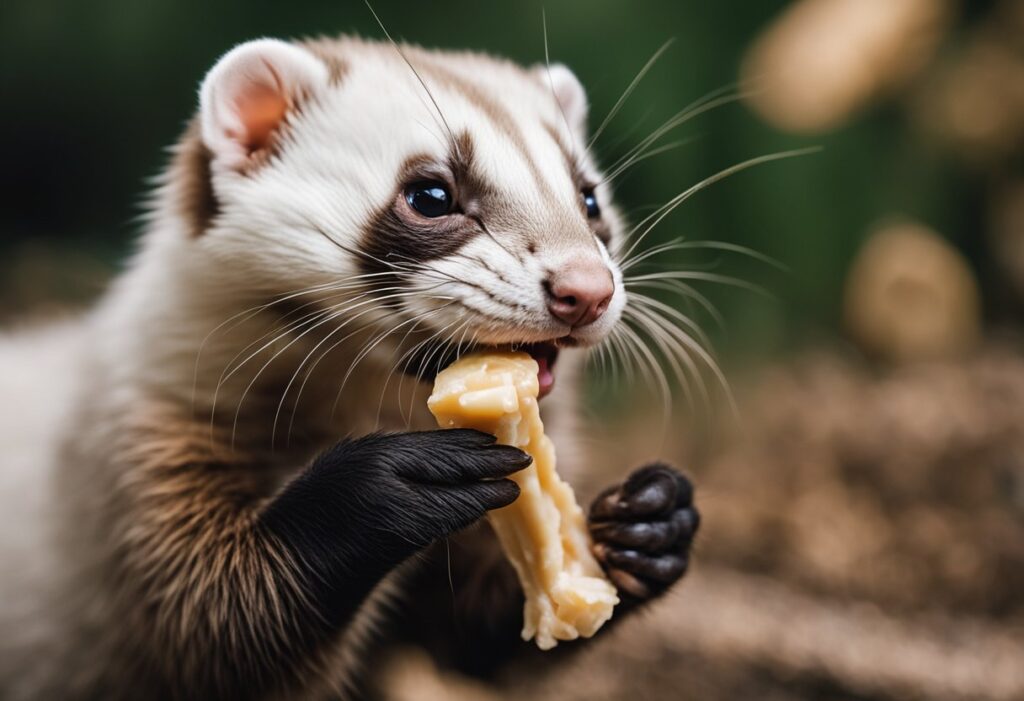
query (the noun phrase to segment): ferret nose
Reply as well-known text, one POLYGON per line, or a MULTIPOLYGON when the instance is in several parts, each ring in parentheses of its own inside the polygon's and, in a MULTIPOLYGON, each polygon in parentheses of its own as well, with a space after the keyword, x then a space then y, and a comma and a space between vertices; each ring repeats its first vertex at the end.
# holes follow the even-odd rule
POLYGON ((551 274, 545 285, 548 298, 547 308, 554 317, 572 327, 584 326, 594 322, 606 311, 614 293, 614 285, 611 273, 600 260, 588 260, 571 263, 551 274))

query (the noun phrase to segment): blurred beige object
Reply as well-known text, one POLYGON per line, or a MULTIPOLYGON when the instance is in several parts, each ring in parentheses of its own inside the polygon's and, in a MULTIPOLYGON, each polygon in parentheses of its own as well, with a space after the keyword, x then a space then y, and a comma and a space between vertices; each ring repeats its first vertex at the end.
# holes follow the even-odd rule
POLYGON ((460 675, 439 670, 432 659, 424 652, 411 647, 396 652, 385 661, 381 672, 377 675, 380 697, 388 701, 500 701, 501 695, 481 684, 460 675))
POLYGON ((979 338, 980 302, 976 281, 967 263, 960 254, 933 232, 918 223, 901 223, 881 229, 869 239, 854 261, 846 283, 844 306, 845 321, 852 336, 867 350, 894 361, 908 361, 955 356, 971 348, 979 338))
POLYGON ((989 232, 994 257, 1002 269, 1008 276, 1018 295, 1024 296, 1024 179, 1020 179, 999 187, 994 195, 991 211, 991 224, 989 232))
POLYGON ((801 0, 789 8, 757 41, 747 55, 742 70, 743 81, 751 91, 748 101, 757 112, 777 128, 798 132, 820 131, 836 126, 870 100, 905 83, 924 67, 934 54, 951 14, 948 0, 801 0))
POLYGON ((966 161, 983 164, 1003 160, 1024 146, 1024 58, 1018 49, 1008 44, 1000 27, 990 26, 979 32, 961 53, 938 72, 937 76, 926 86, 916 106, 916 119, 929 131, 953 146, 966 161))

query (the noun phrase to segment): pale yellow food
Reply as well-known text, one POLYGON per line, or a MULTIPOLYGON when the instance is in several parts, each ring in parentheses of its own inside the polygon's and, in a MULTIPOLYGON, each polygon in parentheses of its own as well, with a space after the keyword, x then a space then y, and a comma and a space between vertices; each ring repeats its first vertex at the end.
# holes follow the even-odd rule
POLYGON ((523 586, 526 598, 522 639, 535 639, 538 647, 545 650, 555 647, 558 641, 592 636, 611 616, 619 597, 590 552, 590 539, 582 509, 577 505, 572 489, 556 475, 554 446, 545 434, 539 413, 537 363, 526 353, 480 353, 462 358, 438 375, 428 406, 442 428, 474 428, 495 435, 499 443, 517 446, 533 456, 533 465, 511 477, 520 485, 521 495, 512 505, 489 513, 490 521, 523 586))

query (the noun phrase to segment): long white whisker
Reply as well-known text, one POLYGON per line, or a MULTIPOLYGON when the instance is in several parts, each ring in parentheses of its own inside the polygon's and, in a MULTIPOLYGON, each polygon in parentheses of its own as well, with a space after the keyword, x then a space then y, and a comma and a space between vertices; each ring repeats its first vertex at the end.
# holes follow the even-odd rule
POLYGON ((544 50, 545 67, 547 74, 553 100, 561 116, 567 133, 569 137, 568 141, 572 150, 572 157, 575 162, 579 162, 579 157, 575 150, 576 139, 571 126, 556 92, 550 66, 549 47, 545 9, 542 6, 542 19, 544 50))
POLYGON ((620 267, 623 272, 651 257, 671 250, 704 249, 720 250, 735 253, 749 257, 771 266, 783 272, 789 272, 789 268, 777 260, 753 249, 741 245, 718 241, 709 240, 695 241, 688 241, 681 238, 677 238, 646 250, 623 262, 620 267))
POLYGON ((671 38, 662 44, 643 66, 630 83, 588 141, 586 148, 590 149, 601 135, 646 75, 670 46, 674 43, 675 39, 671 38))
POLYGON ((732 89, 732 85, 712 92, 688 105, 664 122, 649 135, 640 141, 609 167, 614 171, 644 151, 666 134, 685 123, 713 109, 742 99, 745 93, 728 95, 711 99, 708 98, 732 89))
POLYGON ((633 276, 624 278, 624 282, 635 283, 656 280, 699 280, 737 287, 754 293, 769 299, 774 299, 773 295, 762 287, 740 279, 717 274, 690 270, 692 271, 665 271, 633 276))
POLYGON ((600 183, 608 183, 613 181, 625 172, 642 162, 667 152, 675 150, 693 142, 692 138, 681 139, 638 154, 602 177, 600 183))
MULTIPOLYGON (((303 331, 277 351, 263 364, 241 394, 236 409, 233 423, 231 444, 233 449, 241 409, 247 395, 255 385, 262 373, 279 357, 291 347, 308 334, 332 320, 351 312, 353 308, 397 298, 412 296, 411 292, 406 291, 400 293, 364 300, 353 307, 346 307, 339 310, 332 310, 330 314, 303 331)), ((224 382, 228 379, 257 354, 270 346, 273 342, 263 345, 263 348, 252 355, 225 377, 224 382)), ((379 309, 377 306, 363 311, 355 318, 379 309)), ((343 327, 353 319, 345 321, 339 328, 343 327)), ((218 392, 219 390, 222 383, 218 383, 218 392)))
POLYGON ((628 250, 622 255, 622 259, 628 259, 631 254, 643 240, 660 222, 685 201, 708 186, 735 174, 761 164, 806 155, 820 151, 819 147, 812 147, 769 154, 749 159, 719 171, 688 188, 673 198, 657 212, 641 222, 641 226, 652 220, 643 231, 633 242, 628 250))
POLYGON ((650 373, 644 373, 661 396, 663 412, 663 440, 667 433, 668 425, 672 412, 672 395, 666 378, 655 356, 632 328, 627 324, 622 327, 626 338, 630 339, 631 343, 637 350, 645 365, 650 368, 650 373))
MULTIPOLYGON (((706 349, 676 326, 670 323, 664 322, 662 327, 699 358, 708 367, 721 387, 725 395, 731 411, 734 416, 739 416, 738 408, 727 380, 714 358, 706 349)), ((660 309, 670 316, 685 324, 691 324, 692 322, 676 310, 655 300, 647 299, 653 306, 660 309)), ((658 317, 657 312, 649 308, 648 313, 658 317)))
POLYGON ((371 277, 375 277, 384 273, 371 273, 361 275, 349 276, 340 281, 320 284, 298 289, 278 296, 267 302, 249 308, 235 314, 219 324, 204 337, 197 351, 194 371, 192 401, 193 413, 195 409, 195 404, 198 386, 201 358, 207 344, 216 334, 222 330, 228 331, 247 321, 260 313, 278 304, 306 295, 321 291, 332 290, 340 285, 346 285, 350 283, 354 286, 358 284, 353 281, 371 277), (230 324, 230 328, 224 329, 230 324))
POLYGON ((709 299, 694 288, 678 280, 653 280, 651 281, 638 281, 625 284, 626 289, 631 291, 631 295, 637 294, 634 288, 645 288, 662 289, 682 296, 687 301, 696 301, 712 318, 719 329, 725 330, 725 319, 709 299))
MULTIPOLYGON (((367 309, 352 319, 340 325, 329 333, 314 346, 297 366, 283 392, 275 414, 272 430, 272 446, 276 437, 276 427, 288 393, 305 365, 316 352, 320 348, 331 338, 348 324, 366 314, 372 313, 373 309, 367 309)), ((308 380, 312 375, 317 366, 335 347, 348 338, 367 327, 364 325, 343 338, 337 343, 332 346, 310 367, 296 396, 292 414, 292 420, 289 424, 288 438, 290 438, 295 415, 297 413, 303 390, 308 380)), ((348 314, 352 309, 348 308, 343 311, 348 314)), ((398 295, 391 295, 392 299, 398 295)), ((403 294, 402 298, 409 294, 403 294)), ((384 297, 381 301, 388 299, 384 297)))
POLYGON ((697 338, 697 342, 701 344, 704 348, 712 349, 712 345, 709 339, 699 324, 678 310, 655 299, 645 295, 635 293, 633 296, 634 300, 639 307, 651 310, 660 310, 662 311, 671 310, 671 315, 683 326, 693 331, 697 338))
POLYGON ((631 310, 631 317, 654 341, 674 372, 676 378, 684 392, 691 411, 696 410, 690 388, 689 377, 693 378, 706 407, 710 407, 711 403, 709 394, 701 372, 689 354, 671 332, 665 330, 661 322, 643 308, 631 310), (683 365, 688 373, 684 372, 683 365))

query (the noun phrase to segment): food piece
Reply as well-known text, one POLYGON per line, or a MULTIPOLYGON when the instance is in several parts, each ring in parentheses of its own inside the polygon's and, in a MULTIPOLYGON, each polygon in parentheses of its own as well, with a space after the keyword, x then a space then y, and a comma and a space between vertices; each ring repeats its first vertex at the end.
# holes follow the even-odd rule
POLYGON ((442 428, 473 428, 495 435, 499 443, 517 446, 535 458, 531 466, 512 476, 522 490, 518 499, 509 506, 489 513, 490 521, 521 582, 525 595, 523 640, 535 639, 539 648, 546 650, 555 647, 558 641, 592 636, 611 616, 618 599, 615 588, 606 578, 590 552, 590 539, 582 509, 577 504, 571 487, 555 473, 555 447, 544 433, 538 405, 538 364, 526 353, 491 353, 469 354, 440 373, 427 404, 442 428))

